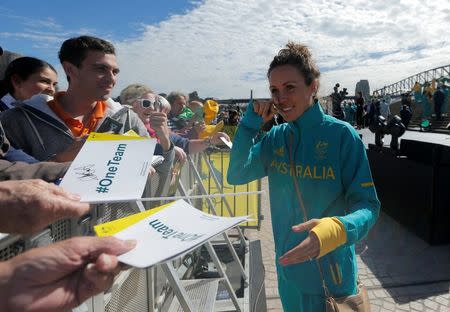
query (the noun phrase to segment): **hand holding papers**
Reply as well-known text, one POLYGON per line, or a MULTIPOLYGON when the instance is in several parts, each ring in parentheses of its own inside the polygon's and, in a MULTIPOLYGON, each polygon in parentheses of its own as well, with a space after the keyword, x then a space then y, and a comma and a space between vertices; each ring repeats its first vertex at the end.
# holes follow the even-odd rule
POLYGON ((91 133, 80 151, 69 168, 60 185, 66 190, 77 194, 81 194, 81 201, 93 203, 100 202, 127 201, 141 198, 146 182, 156 143, 156 139, 152 139, 135 136, 119 135, 103 133, 91 133))
POLYGON ((202 212, 198 210, 182 200, 179 200, 162 207, 155 213, 151 210, 125 218, 99 225, 94 228, 97 234, 100 236, 112 235, 117 238, 125 240, 128 239, 136 239, 137 243, 136 248, 118 257, 119 261, 132 266, 142 268, 148 267, 171 259, 179 256, 201 245, 211 238, 242 222, 246 221, 248 217, 222 217, 210 215, 202 212), (138 221, 140 215, 144 217, 138 221))

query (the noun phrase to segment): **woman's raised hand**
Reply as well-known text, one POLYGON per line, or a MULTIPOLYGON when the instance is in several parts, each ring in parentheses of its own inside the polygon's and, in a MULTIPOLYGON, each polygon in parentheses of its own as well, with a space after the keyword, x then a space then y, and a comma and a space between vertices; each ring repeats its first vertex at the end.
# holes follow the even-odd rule
POLYGON ((272 100, 254 100, 253 106, 254 112, 263 118, 264 122, 265 123, 271 120, 275 114, 276 110, 272 100))

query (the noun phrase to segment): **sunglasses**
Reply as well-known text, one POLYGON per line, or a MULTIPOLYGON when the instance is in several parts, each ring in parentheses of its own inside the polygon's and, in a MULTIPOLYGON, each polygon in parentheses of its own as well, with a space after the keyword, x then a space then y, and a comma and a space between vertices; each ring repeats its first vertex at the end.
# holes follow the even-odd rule
POLYGON ((148 99, 141 99, 139 100, 142 108, 150 108, 154 109, 155 103, 155 102, 148 99))
POLYGON ((143 109, 147 109, 149 108, 158 112, 161 112, 163 107, 161 102, 159 99, 155 98, 156 99, 138 99, 138 100, 140 104, 143 109))

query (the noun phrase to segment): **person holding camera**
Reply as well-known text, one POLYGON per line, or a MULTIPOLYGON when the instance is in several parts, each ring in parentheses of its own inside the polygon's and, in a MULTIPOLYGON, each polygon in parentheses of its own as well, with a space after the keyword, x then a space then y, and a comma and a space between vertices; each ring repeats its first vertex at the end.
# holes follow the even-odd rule
POLYGON ((374 186, 364 145, 355 129, 345 122, 324 114, 319 101, 314 99, 318 90, 320 73, 308 48, 301 44, 290 42, 273 59, 267 73, 271 95, 271 101, 250 101, 245 115, 238 128, 233 144, 227 179, 230 184, 242 184, 268 176, 278 278, 278 287, 284 311, 325 311, 325 298, 342 297, 351 300, 357 296, 366 307, 368 299, 357 285, 357 266, 354 245, 366 235, 377 219, 380 206, 374 186), (273 128, 267 133, 261 133, 262 125, 271 119, 275 113, 280 114, 286 122, 273 128))
POLYGON ((342 120, 344 120, 344 112, 343 112, 341 104, 343 100, 348 93, 347 88, 343 88, 342 92, 337 89, 341 86, 338 82, 333 89, 335 91, 331 94, 332 104, 332 113, 335 118, 342 120))

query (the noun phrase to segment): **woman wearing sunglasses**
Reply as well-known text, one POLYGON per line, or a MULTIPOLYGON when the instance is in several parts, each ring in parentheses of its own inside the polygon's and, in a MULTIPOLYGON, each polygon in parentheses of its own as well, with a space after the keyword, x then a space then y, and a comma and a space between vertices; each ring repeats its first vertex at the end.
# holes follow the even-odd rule
MULTIPOLYGON (((171 106, 166 99, 159 95, 155 95, 153 91, 147 86, 140 84, 133 84, 123 89, 120 95, 120 99, 121 103, 131 106, 145 124, 150 133, 154 130, 163 125, 165 130, 167 125, 167 116, 171 110, 171 106)), ((216 133, 212 137, 204 139, 191 139, 183 137, 169 130, 169 136, 170 140, 175 146, 176 159, 183 160, 186 158, 186 154, 192 154, 200 152, 212 145, 223 145, 221 138, 222 137, 228 141, 230 140, 229 136, 225 133, 221 132, 216 133)))
POLYGON ((347 297, 359 293, 357 282, 357 268, 354 245, 366 235, 378 217, 380 204, 377 198, 364 146, 352 125, 324 114, 320 104, 315 98, 318 89, 320 72, 306 46, 291 42, 273 58, 267 73, 272 101, 250 103, 237 131, 233 144, 228 175, 229 184, 243 184, 268 175, 269 180, 270 202, 275 243, 279 293, 285 311, 325 311, 325 297, 347 297), (280 114, 286 122, 271 129, 268 133, 259 135, 265 122, 271 120, 275 113, 280 114))

